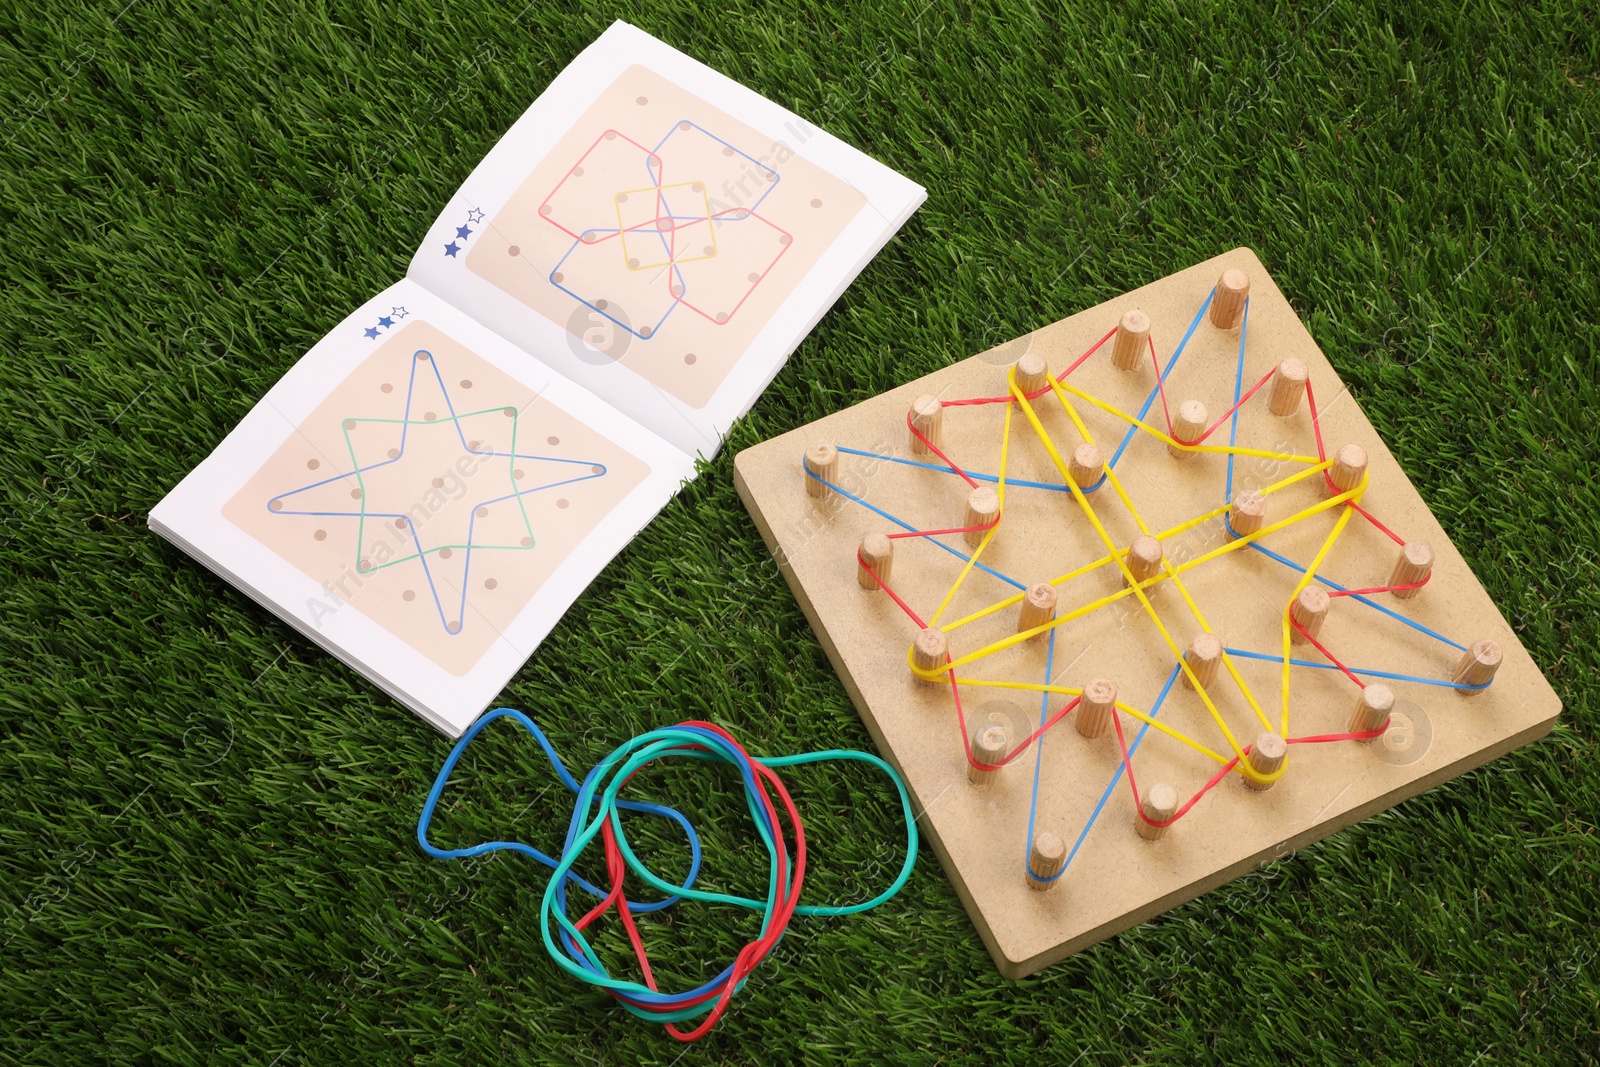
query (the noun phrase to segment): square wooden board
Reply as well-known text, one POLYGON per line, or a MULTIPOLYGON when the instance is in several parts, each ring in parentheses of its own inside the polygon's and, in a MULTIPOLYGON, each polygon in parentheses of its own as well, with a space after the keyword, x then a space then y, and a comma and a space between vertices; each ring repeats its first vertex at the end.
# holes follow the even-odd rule
MULTIPOLYGON (((925 831, 1003 975, 1019 978, 1546 734, 1561 703, 1253 252, 1239 248, 747 450, 735 457, 735 484, 880 749, 903 772, 925 831), (1284 777, 1269 791, 1252 791, 1233 773, 1155 843, 1140 837, 1114 731, 1089 741, 1066 718, 983 787, 970 785, 950 687, 915 685, 906 660, 917 626, 882 592, 857 586, 856 548, 865 533, 897 529, 859 502, 808 496, 801 455, 823 441, 889 458, 842 454, 835 484, 919 530, 962 526, 969 486, 952 473, 894 461, 938 459, 911 453, 905 413, 919 393, 946 399, 1004 395, 1009 365, 1031 350, 1057 375, 1136 306, 1149 315, 1156 352, 1165 367, 1222 271, 1244 269, 1251 283, 1242 380, 1247 388, 1290 355, 1308 365, 1328 454, 1350 442, 1369 454, 1371 481, 1362 505, 1404 538, 1429 542, 1437 558, 1430 583, 1411 601, 1380 593, 1372 600, 1462 645, 1490 637, 1503 649, 1504 661, 1491 687, 1468 696, 1451 688, 1385 678, 1398 698, 1389 732, 1377 741, 1294 745, 1284 777), (1024 879, 1037 767, 1037 826, 1080 846, 1052 891, 1033 892, 1024 879)), ((1100 676, 1117 682, 1120 700, 1148 712, 1177 661, 1138 601, 1129 598, 1057 627, 1053 648, 1043 639, 1007 649, 958 670, 969 725, 1003 721, 1015 745, 1041 721, 1041 692, 967 685, 966 678, 1042 683, 1073 687, 1100 676)), ((1106 554, 1102 543, 1070 493, 1013 484, 982 563, 1025 584, 1050 579, 1106 554)), ((1185 572, 1182 580, 1227 648, 1281 655, 1281 616, 1300 574, 1247 546, 1185 572)), ((1177 461, 1156 438, 1138 432, 1114 469, 1150 529, 1164 530, 1226 502, 1227 456, 1204 453, 1177 461)), ((1318 640, 1349 667, 1448 681, 1460 651, 1351 598, 1336 598, 1318 640)), ((1241 330, 1220 331, 1202 316, 1165 383, 1168 404, 1199 398, 1215 420, 1234 403, 1241 330)), ((1335 669, 1292 667, 1290 737, 1346 732, 1358 689, 1335 669)), ((897 540, 890 585, 926 620, 955 583, 964 561, 922 539, 897 540)), ((1379 529, 1355 515, 1317 573, 1350 589, 1386 586, 1398 549, 1379 529)), ((945 408, 942 441, 948 457, 968 471, 997 474, 1006 404, 945 408)), ((1168 782, 1187 799, 1218 769, 1218 763, 1151 729, 1132 757, 1136 782, 1168 782)), ((1288 418, 1267 411, 1265 389, 1239 410, 1237 445, 1315 456, 1316 445, 1306 403, 1288 418)), ((1112 367, 1109 343, 1066 380, 1126 412, 1137 412, 1156 385, 1149 359, 1130 373, 1112 367)), ((1027 420, 1013 413, 1006 478, 1064 484, 1027 420)), ((1178 685, 1161 704, 1159 720, 1223 753, 1228 745, 1196 694, 1178 685)), ((1313 559, 1341 511, 1337 507, 1262 538, 1262 545, 1304 567, 1313 559)), ((1281 712, 1281 662, 1229 656, 1271 723, 1281 712)), ((941 620, 952 621, 1017 592, 995 576, 974 569, 941 620)), ((1016 632, 1017 608, 1008 608, 950 633, 955 658, 1016 632)), ((1242 744, 1262 727, 1226 670, 1209 693, 1242 744)), ((1058 615, 1119 590, 1118 571, 1106 566, 1061 584, 1058 615)), ((1181 648, 1202 628, 1170 581, 1149 597, 1181 648)), ((1182 562, 1229 543, 1220 517, 1163 543, 1169 559, 1182 562)), ((1241 457, 1233 470, 1234 489, 1261 488, 1305 467, 1291 462, 1241 457)), ((1270 495, 1268 524, 1327 498, 1318 476, 1270 495)), ((1064 457, 1082 440, 1060 404, 1047 395, 1033 404, 1064 457)), ((1115 543, 1125 546, 1139 531, 1109 490, 1089 497, 1115 543)), ((1128 424, 1079 400, 1075 406, 1109 457, 1128 424)), ((1310 645, 1295 645, 1296 659, 1323 660, 1310 645)), ((1159 397, 1146 420, 1164 425, 1159 397)), ((1131 745, 1141 724, 1122 718, 1131 745)), ((959 534, 938 539, 970 553, 959 534)), ((1045 693, 1052 713, 1069 698, 1045 693)), ((1210 443, 1228 443, 1226 425, 1210 443)))

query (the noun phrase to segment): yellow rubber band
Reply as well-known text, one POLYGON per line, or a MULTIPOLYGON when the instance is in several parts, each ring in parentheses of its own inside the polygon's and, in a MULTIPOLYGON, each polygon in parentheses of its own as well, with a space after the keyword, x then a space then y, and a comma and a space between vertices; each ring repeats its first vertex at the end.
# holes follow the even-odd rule
MULTIPOLYGON (((1340 507, 1342 513, 1290 596, 1290 605, 1311 582, 1343 532, 1355 510, 1344 505, 1361 501, 1370 479, 1365 473, 1357 486, 1176 566, 1163 555, 1161 573, 1136 583, 1126 560, 1129 548, 1117 548, 1025 394, 1018 386, 1014 366, 1007 374, 1008 389, 1109 554, 1049 581, 1056 586, 1113 563, 1122 574, 1126 588, 1058 616, 1036 628, 1008 636, 929 671, 917 667, 912 646, 907 649, 907 663, 915 676, 932 682, 951 677, 955 669, 994 655, 1129 596, 1136 597, 1153 622, 1232 751, 1238 774, 1261 784, 1273 783, 1289 769, 1287 757, 1272 774, 1255 772, 1243 748, 1190 667, 1144 590, 1170 580, 1205 633, 1212 632, 1199 606, 1179 577, 1185 572, 1327 510, 1340 507)), ((1306 464, 1307 468, 1267 486, 1262 493, 1271 494, 1331 468, 1334 460, 1248 448, 1187 444, 1065 382, 1050 377, 1049 388, 1086 443, 1094 444, 1093 435, 1067 397, 1074 396, 1179 450, 1255 457, 1306 464)), ((1220 764, 1230 760, 1179 730, 1119 700, 1115 707, 1220 764)), ((1289 728, 1291 628, 1288 606, 1282 616, 1282 702, 1280 734, 1287 737, 1289 728)), ((928 622, 935 627, 999 528, 999 521, 986 533, 928 622)), ((1080 696, 1082 689, 1058 685, 966 678, 957 684, 1080 696)), ((1007 403, 996 488, 1003 520, 1013 405, 1007 403)), ((1265 729, 1272 730, 1268 718, 1224 648, 1223 665, 1265 729)), ((947 633, 1021 602, 1026 592, 1003 599, 943 627, 947 633)), ((1151 533, 1112 468, 1106 467, 1105 478, 1142 533, 1151 533)), ((1228 512, 1228 503, 1155 535, 1159 541, 1187 532, 1228 512)))

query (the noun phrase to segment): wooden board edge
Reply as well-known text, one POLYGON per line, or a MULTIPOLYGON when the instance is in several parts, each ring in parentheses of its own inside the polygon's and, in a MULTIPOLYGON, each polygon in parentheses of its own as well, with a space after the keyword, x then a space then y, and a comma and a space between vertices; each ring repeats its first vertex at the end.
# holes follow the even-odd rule
MULTIPOLYGON (((929 804, 907 783, 923 837, 929 843, 1003 978, 1018 980, 1158 916, 1271 863, 1486 764, 1548 734, 1559 717, 1563 702, 1551 687, 1546 687, 1551 706, 1542 718, 1529 727, 1358 806, 1345 811, 1130 912, 1037 955, 1015 960, 1004 953, 925 812, 929 804)), ((816 611, 746 481, 743 468, 760 443, 738 452, 734 464, 734 485, 767 547, 882 757, 901 769, 843 658, 816 611)))
MULTIPOLYGON (((761 445, 754 445, 736 454, 734 465, 734 483, 736 491, 746 506, 768 550, 773 556, 784 578, 881 756, 905 777, 893 749, 888 744, 834 642, 811 604, 768 522, 756 502, 743 476, 741 465, 747 454, 761 445)), ((951 858, 926 814, 930 801, 924 802, 907 778, 906 785, 917 818, 920 838, 930 845, 992 958, 1003 973, 1010 964, 951 858)))
POLYGON ((1559 701, 1549 717, 1493 745, 1474 752, 1427 775, 1403 784, 1399 788, 1321 822, 1151 903, 1026 960, 1013 960, 991 947, 991 953, 1003 977, 1016 981, 1191 901, 1211 891, 1329 837, 1478 768, 1549 734, 1560 712, 1559 701))

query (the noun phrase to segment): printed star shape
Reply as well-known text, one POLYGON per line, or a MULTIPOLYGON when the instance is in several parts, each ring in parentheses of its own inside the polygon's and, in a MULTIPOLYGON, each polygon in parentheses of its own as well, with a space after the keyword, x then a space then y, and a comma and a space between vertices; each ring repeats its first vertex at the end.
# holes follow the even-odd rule
POLYGON ((375 327, 370 327, 364 330, 364 335, 368 338, 375 338, 379 336, 379 330, 375 327))
POLYGON ((274 514, 346 519, 343 529, 350 538, 355 572, 363 575, 398 566, 416 568, 442 626, 448 635, 460 633, 468 618, 467 579, 472 560, 481 553, 532 551, 537 540, 523 500, 528 495, 605 477, 605 465, 590 460, 536 454, 518 441, 540 435, 528 432, 516 407, 494 407, 464 412, 457 411, 443 373, 427 351, 418 351, 410 358, 411 372, 402 411, 341 420, 348 458, 343 471, 271 497, 265 506, 274 514), (436 460, 441 435, 448 440, 451 453, 464 457, 474 471, 441 479, 436 460))
POLYGON ((457 228, 456 234, 458 238, 463 239, 469 238, 473 231, 467 226, 464 225, 457 228))
POLYGON ((409 314, 408 310, 404 307, 391 307, 391 314, 397 319, 403 319, 409 314))
POLYGON ((387 328, 393 326, 393 319, 389 316, 383 316, 378 320, 378 324, 382 327, 387 328))
POLYGON ((474 208, 469 211, 469 222, 475 223, 481 221, 485 214, 481 210, 474 208))
POLYGON ((445 246, 445 254, 450 257, 455 257, 460 249, 459 245, 453 241, 445 246))

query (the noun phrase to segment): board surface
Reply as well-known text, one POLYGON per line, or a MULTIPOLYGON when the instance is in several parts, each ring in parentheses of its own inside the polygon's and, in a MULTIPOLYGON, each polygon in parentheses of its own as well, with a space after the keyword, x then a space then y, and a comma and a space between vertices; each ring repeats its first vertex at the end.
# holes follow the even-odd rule
POLYGON ((931 842, 1003 975, 1019 978, 1547 733, 1561 703, 1252 251, 1240 248, 739 453, 735 484, 880 749, 905 775, 931 842), (1268 411, 1266 387, 1222 421, 1238 397, 1290 356, 1306 363, 1328 457, 1352 442, 1368 453, 1370 480, 1356 501, 1398 538, 1429 543, 1436 557, 1430 581, 1410 600, 1390 592, 1334 598, 1317 641, 1292 645, 1287 698, 1283 683, 1284 613, 1310 564, 1321 589, 1386 587, 1400 548, 1385 530, 1341 502, 1329 504, 1308 403, 1285 418, 1268 411), (857 548, 865 534, 963 527, 970 485, 936 455, 913 454, 906 412, 921 393, 943 399, 941 446, 949 460, 983 486, 1006 482, 1001 520, 977 555, 961 534, 896 539, 888 586, 920 620, 947 628, 957 686, 917 684, 907 657, 920 626, 882 590, 857 585, 857 548), (1162 540, 1166 558, 1179 575, 1120 598, 1060 623, 1036 639, 985 652, 1019 631, 1015 605, 952 626, 1042 580, 1057 584, 1057 620, 1120 593, 1123 581, 1114 562, 1058 580, 1128 545, 1141 529, 1164 532, 1219 510, 1239 490, 1271 488, 1262 536, 1233 540, 1220 513, 1162 540), (1121 731, 1082 737, 1070 712, 983 785, 971 785, 955 701, 959 697, 969 732, 1000 723, 1016 747, 1095 677, 1116 682, 1121 731), (1157 841, 1142 838, 1123 756, 1142 792, 1165 782, 1187 801, 1268 725, 1291 740, 1284 774, 1268 790, 1251 790, 1234 767, 1157 841), (1076 392, 1034 399, 1035 427, 1016 402, 953 406, 950 400, 1008 395, 1008 371, 1027 352, 1042 356, 1055 377, 1091 350, 1132 307, 1149 315, 1153 348, 1131 372, 1113 367, 1108 342, 1064 379, 1076 392), (1161 431, 1184 400, 1199 399, 1220 427, 1205 443, 1263 453, 1202 452, 1175 459, 1164 442, 1087 400, 1090 396, 1161 431), (1387 684, 1397 698, 1387 731, 1374 741, 1314 739, 1348 732, 1360 689, 1327 658, 1330 654, 1362 680, 1387 684), (1215 633, 1229 653, 1207 701, 1175 679, 1180 651, 1203 629, 1215 633), (1068 458, 1087 430, 1110 461, 1116 484, 1074 495, 1043 441, 1068 458), (1203 310, 1223 269, 1246 271, 1251 292, 1243 328, 1217 329, 1203 310), (1466 693, 1449 684, 1464 647, 1486 637, 1501 646, 1504 660, 1489 687, 1466 693), (1033 832, 1056 833, 1070 850, 1065 870, 1049 891, 1034 891, 1024 877, 1033 832), (801 455, 820 442, 842 450, 827 498, 810 495, 801 455))

